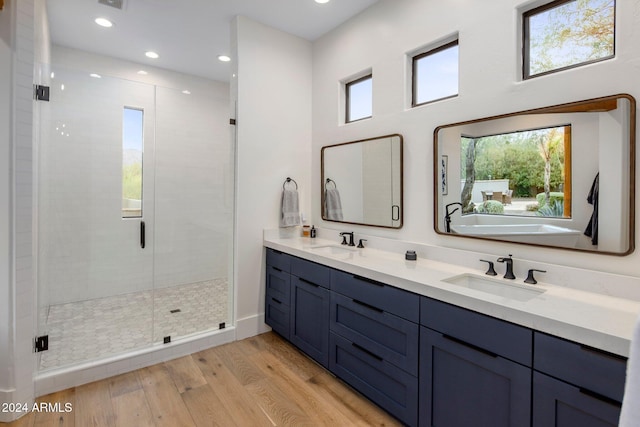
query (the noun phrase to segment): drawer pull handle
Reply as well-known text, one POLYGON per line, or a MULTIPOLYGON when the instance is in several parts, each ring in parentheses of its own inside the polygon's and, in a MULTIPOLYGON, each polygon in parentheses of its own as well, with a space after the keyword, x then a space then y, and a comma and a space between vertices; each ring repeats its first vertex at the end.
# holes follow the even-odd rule
POLYGON ((353 302, 357 304, 365 307, 372 310, 377 312, 382 313, 385 311, 371 305, 355 299, 353 299, 353 302))
POLYGON ((320 286, 310 281, 303 278, 299 278, 300 281, 304 283, 308 284, 314 287, 320 287, 320 286))
POLYGON ((359 345, 355 343, 350 344, 355 348, 368 355, 374 358, 379 361, 383 361, 383 358, 375 354, 359 345))
POLYGON ((281 301, 277 299, 272 297, 271 299, 278 304, 282 304, 282 303, 281 301))
POLYGON ((464 341, 446 334, 442 334, 443 338, 447 339, 448 340, 482 353, 494 358, 498 357, 498 355, 497 354, 490 351, 464 341))
POLYGON ((282 271, 280 268, 274 266, 271 266, 271 268, 279 272, 283 272, 282 271))
POLYGON ((591 347, 584 345, 580 345, 581 350, 603 356, 613 359, 618 360, 625 362, 628 361, 626 357, 611 353, 604 350, 599 349, 591 347))
POLYGON ((380 287, 384 287, 385 286, 383 283, 361 276, 356 275, 352 275, 353 278, 359 280, 359 281, 363 281, 380 287))
POLYGON ((616 400, 613 399, 587 389, 581 388, 579 388, 580 393, 590 397, 620 408, 622 404, 616 400))

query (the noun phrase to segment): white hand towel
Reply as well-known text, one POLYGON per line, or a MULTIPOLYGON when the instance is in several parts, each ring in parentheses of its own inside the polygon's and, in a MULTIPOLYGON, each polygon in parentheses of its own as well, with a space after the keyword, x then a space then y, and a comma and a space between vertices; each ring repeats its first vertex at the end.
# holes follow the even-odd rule
POLYGON ((630 354, 627 366, 627 371, 624 396, 622 406, 619 427, 635 427, 640 426, 640 334, 640 316, 635 326, 630 348, 630 354))
POLYGON ((332 220, 343 221, 343 213, 341 204, 341 200, 339 192, 336 187, 336 189, 325 189, 325 214, 327 219, 332 220))
POLYGON ((301 221, 299 210, 298 193, 296 190, 284 189, 282 193, 280 227, 290 227, 300 225, 301 221))

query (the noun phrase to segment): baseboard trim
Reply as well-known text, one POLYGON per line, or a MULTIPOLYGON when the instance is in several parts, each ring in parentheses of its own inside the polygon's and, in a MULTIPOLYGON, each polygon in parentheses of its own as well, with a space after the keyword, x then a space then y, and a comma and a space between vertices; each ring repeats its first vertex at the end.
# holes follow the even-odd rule
POLYGON ((239 319, 236 320, 236 339, 240 340, 254 336, 263 333, 268 332, 272 329, 264 323, 264 313, 259 313, 254 315, 239 319))

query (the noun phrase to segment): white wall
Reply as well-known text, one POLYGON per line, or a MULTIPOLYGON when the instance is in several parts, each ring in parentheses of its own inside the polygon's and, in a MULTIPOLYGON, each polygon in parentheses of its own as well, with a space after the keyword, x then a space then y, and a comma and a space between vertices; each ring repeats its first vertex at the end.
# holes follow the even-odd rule
MULTIPOLYGON (((5 7, 0 13, 0 364, 0 402, 5 402, 10 391, 13 387, 12 363, 13 337, 12 330, 13 324, 12 313, 14 312, 11 285, 12 277, 11 266, 11 207, 11 156, 12 104, 12 66, 13 62, 12 47, 12 22, 10 18, 14 7, 11 0, 5 3, 5 7)), ((0 413, 0 421, 4 420, 0 413)))
POLYGON ((236 51, 237 80, 232 100, 237 102, 237 122, 236 243, 237 333, 238 339, 255 334, 264 328, 264 254, 262 244, 262 229, 278 227, 280 199, 283 181, 289 176, 298 183, 301 211, 309 216, 312 187, 319 187, 318 180, 311 181, 310 169, 311 147, 311 43, 242 17, 237 17, 233 23, 232 35, 236 51))
POLYGON ((515 257, 544 262, 558 262, 559 256, 566 265, 638 276, 640 251, 621 257, 563 251, 437 235, 433 228, 433 132, 436 126, 500 114, 620 93, 628 93, 638 99, 640 95, 636 77, 640 46, 637 29, 640 3, 636 1, 617 2, 616 59, 524 81, 519 78, 519 7, 523 2, 516 0, 493 2, 475 2, 468 0, 449 2, 430 2, 418 0, 383 0, 313 43, 313 112, 312 183, 320 181, 320 152, 321 146, 398 132, 404 136, 405 156, 404 228, 396 231, 321 222, 319 191, 314 184, 312 198, 313 220, 324 227, 359 232, 435 245, 496 254, 513 253, 515 257), (460 50, 459 96, 416 108, 408 108, 410 99, 408 94, 409 62, 405 54, 459 32, 460 50), (339 123, 340 98, 339 80, 369 68, 373 71, 373 118, 344 125, 339 123))

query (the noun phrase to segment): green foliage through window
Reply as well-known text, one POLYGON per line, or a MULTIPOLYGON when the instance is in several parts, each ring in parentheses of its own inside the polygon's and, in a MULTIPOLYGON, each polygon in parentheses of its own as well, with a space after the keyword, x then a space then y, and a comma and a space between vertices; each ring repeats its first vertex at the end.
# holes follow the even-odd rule
POLYGON ((524 13, 524 41, 525 45, 524 72, 525 78, 583 64, 613 57, 614 53, 615 11, 615 0, 559 0, 524 13))

